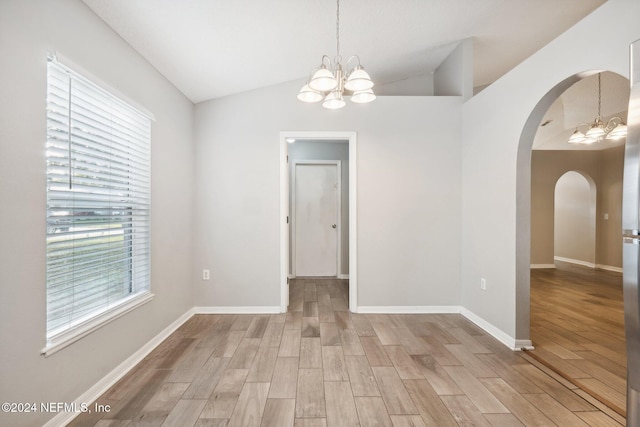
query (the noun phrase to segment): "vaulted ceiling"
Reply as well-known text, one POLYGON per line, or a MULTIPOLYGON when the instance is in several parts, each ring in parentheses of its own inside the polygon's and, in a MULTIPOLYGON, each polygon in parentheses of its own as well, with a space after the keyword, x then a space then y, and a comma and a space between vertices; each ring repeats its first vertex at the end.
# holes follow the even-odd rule
MULTIPOLYGON (((194 103, 294 80, 304 80, 312 68, 318 65, 323 54, 333 57, 336 52, 336 1, 327 0, 82 0, 99 16, 194 103)), ((340 6, 340 30, 341 54, 345 58, 357 53, 377 86, 431 74, 462 39, 472 38, 474 42, 474 86, 480 88, 490 84, 606 1, 603 0, 342 0, 340 6)))

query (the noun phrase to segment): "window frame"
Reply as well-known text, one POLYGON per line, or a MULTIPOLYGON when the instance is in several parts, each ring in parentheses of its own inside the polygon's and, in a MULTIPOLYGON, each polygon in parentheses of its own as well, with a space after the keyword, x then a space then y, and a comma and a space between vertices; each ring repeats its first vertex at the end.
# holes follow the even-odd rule
MULTIPOLYGON (((125 281, 115 285, 111 283, 106 286, 108 290, 124 285, 129 287, 122 297, 97 307, 92 307, 90 312, 70 318, 64 326, 50 326, 49 304, 50 294, 49 255, 47 255, 47 271, 45 288, 47 309, 45 316, 45 325, 46 345, 40 352, 45 356, 49 356, 107 324, 152 300, 154 295, 151 291, 151 129, 154 116, 80 68, 67 61, 63 63, 58 60, 55 54, 49 54, 47 64, 47 174, 47 200, 46 207, 47 217, 53 210, 50 204, 51 178, 49 168, 51 159, 49 149, 53 131, 50 127, 50 110, 49 95, 53 88, 53 73, 63 72, 69 76, 69 81, 79 81, 112 102, 118 113, 126 109, 141 116, 146 129, 143 140, 145 150, 143 156, 146 163, 143 169, 147 176, 141 181, 125 180, 125 187, 137 186, 141 182, 145 185, 143 195, 143 223, 129 230, 135 220, 124 220, 112 222, 122 228, 122 246, 120 250, 129 251, 128 255, 119 255, 118 259, 129 264, 129 270, 125 270, 125 281), (129 242, 133 233, 139 233, 140 226, 144 231, 142 256, 134 247, 134 243, 129 242), (144 264, 141 278, 136 276, 140 255, 144 264)), ((66 118, 69 122, 68 134, 69 156, 66 160, 69 165, 70 180, 76 170, 71 166, 74 161, 72 154, 77 155, 73 150, 73 140, 81 130, 73 128, 69 113, 66 118)), ((48 225, 46 231, 46 244, 48 253, 51 238, 55 233, 48 225)), ((92 177, 95 182, 106 185, 111 183, 108 177, 104 179, 92 177)), ((116 150, 119 144, 111 139, 107 144, 110 150, 116 150)), ((74 231, 75 235, 69 238, 67 242, 76 242, 81 231, 74 231)), ((71 287, 75 290, 83 285, 74 282, 71 287)), ((65 93, 71 106, 72 92, 65 93)), ((93 196, 99 193, 88 190, 83 193, 93 196)), ((73 222, 78 217, 72 213, 67 213, 73 222)), ((105 207, 104 202, 100 201, 96 211, 105 207)), ((90 104, 91 113, 95 111, 97 104, 90 104)), ((138 197, 127 195, 127 199, 142 200, 138 197)), ((130 165, 125 174, 133 175, 130 165)), ((97 172, 101 173, 105 170, 95 165, 97 172)), ((117 217, 126 217, 127 213, 118 213, 117 217)), ((76 313, 75 304, 70 310, 76 313)), ((139 214, 135 209, 129 213, 139 214)), ((129 145, 129 141, 125 139, 125 145, 129 145)), ((76 196, 68 195, 69 200, 76 196)), ((110 162, 106 168, 112 168, 110 162)), ((113 224, 109 218, 108 225, 113 224)), ((70 224, 77 226, 76 221, 70 224)), ((90 272, 95 275, 101 272, 90 272)), ((113 120, 108 123, 113 125, 113 120)), ((134 192, 130 189, 125 191, 134 192)))

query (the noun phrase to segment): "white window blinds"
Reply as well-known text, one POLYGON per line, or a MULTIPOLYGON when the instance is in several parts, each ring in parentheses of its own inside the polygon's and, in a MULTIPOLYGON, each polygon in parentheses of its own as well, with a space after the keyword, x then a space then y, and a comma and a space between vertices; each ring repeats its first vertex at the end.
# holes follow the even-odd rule
POLYGON ((47 125, 46 159, 47 165, 47 229, 46 244, 47 334, 48 344, 60 336, 114 310, 149 290, 150 282, 150 118, 68 68, 52 59, 48 62, 47 125))

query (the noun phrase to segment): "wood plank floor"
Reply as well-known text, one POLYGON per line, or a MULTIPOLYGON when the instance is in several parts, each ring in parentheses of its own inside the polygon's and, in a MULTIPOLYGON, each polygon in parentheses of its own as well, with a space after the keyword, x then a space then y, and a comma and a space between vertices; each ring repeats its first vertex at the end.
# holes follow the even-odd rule
POLYGON ((557 261, 557 268, 531 270, 531 335, 535 350, 530 352, 531 356, 552 369, 571 382, 624 416, 626 412, 626 357, 622 287, 622 277, 620 273, 591 269, 557 261))
POLYGON ((70 426, 121 427, 148 426, 243 426, 311 427, 386 426, 390 427, 461 426, 586 426, 623 425, 624 419, 615 413, 599 410, 597 401, 564 384, 522 353, 513 352, 460 315, 450 314, 431 315, 353 314, 347 311, 347 281, 317 280, 295 280, 291 285, 290 313, 279 315, 196 315, 184 324, 115 385, 98 399, 97 403, 112 406, 109 413, 83 413, 70 426))

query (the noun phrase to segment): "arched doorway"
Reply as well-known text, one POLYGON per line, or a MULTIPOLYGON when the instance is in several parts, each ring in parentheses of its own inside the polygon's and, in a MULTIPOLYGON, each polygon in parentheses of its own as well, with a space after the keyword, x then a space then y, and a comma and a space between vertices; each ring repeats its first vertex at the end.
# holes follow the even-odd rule
MULTIPOLYGON (((530 114, 521 132, 518 146, 516 174, 516 274, 516 336, 520 342, 530 337, 529 329, 530 321, 530 269, 532 262, 531 255, 532 223, 531 219, 532 195, 531 189, 532 183, 531 166, 534 141, 548 110, 561 95, 572 86, 582 80, 599 72, 591 70, 575 74, 568 77, 549 90, 536 105, 530 114)), ((628 102, 628 93, 624 102, 628 102)), ((628 80, 622 76, 615 74, 623 79, 628 80)))
POLYGON ((595 268, 596 262, 596 188, 594 180, 588 175, 575 171, 569 171, 560 177, 556 183, 554 194, 554 259, 595 268))
MULTIPOLYGON (((521 135, 518 156, 517 242, 516 289, 517 300, 516 309, 517 333, 532 338, 535 347, 536 337, 530 331, 533 299, 530 278, 530 269, 533 265, 553 269, 558 259, 590 267, 577 281, 590 282, 598 280, 589 275, 597 268, 621 267, 621 259, 616 252, 620 249, 621 184, 623 151, 622 141, 614 154, 618 159, 617 172, 619 183, 607 182, 610 173, 602 172, 602 164, 610 157, 597 152, 616 148, 611 146, 572 147, 566 142, 579 122, 592 122, 598 110, 577 99, 572 100, 564 93, 573 91, 577 83, 586 84, 595 72, 572 76, 557 85, 541 99, 531 114, 521 135), (557 181, 562 192, 563 176, 570 170, 581 171, 564 177, 573 180, 573 187, 582 185, 582 208, 575 206, 564 206, 567 228, 562 235, 574 237, 569 246, 557 251, 562 244, 554 231, 554 223, 562 228, 562 221, 557 218, 555 191, 557 181), (559 122, 563 124, 565 135, 555 143, 539 136, 548 132, 546 128, 551 123, 557 126, 559 122), (533 173, 536 162, 549 166, 541 181, 533 173), (542 228, 539 216, 546 207, 549 226, 542 228), (547 187, 547 196, 535 195, 542 180, 547 187), (619 193, 617 207, 610 196, 619 193), (579 119, 580 113, 587 113, 584 119, 579 119), (596 185, 602 193, 596 197, 596 185)), ((584 348, 577 347, 561 355, 540 347, 539 354, 547 350, 549 365, 555 363, 567 372, 572 370, 588 380, 574 382, 586 391, 589 384, 602 383, 598 378, 590 379, 593 372, 578 372, 577 365, 582 364, 590 367, 594 361, 572 363, 607 345, 607 337, 604 333, 595 338, 599 342, 584 348)), ((601 115, 606 120, 609 116, 622 114, 625 121, 629 89, 612 94, 618 97, 620 108, 608 106, 609 110, 601 115)), ((621 87, 628 88, 628 79, 613 73, 601 73, 622 83, 621 87)), ((580 305, 589 294, 581 300, 569 300, 562 302, 568 307, 580 305)), ((587 317, 573 321, 578 325, 588 323, 587 317)), ((560 275, 549 273, 550 280, 555 280, 560 275)), ((624 401, 622 397, 622 409, 618 406, 617 412, 624 412, 624 401)), ((544 301, 547 306, 555 305, 556 301, 544 301)), ((553 339, 560 340, 564 338, 557 335, 553 339)), ((621 321, 619 332, 624 333, 621 321)), ((566 349, 554 348, 560 352, 566 349)))

